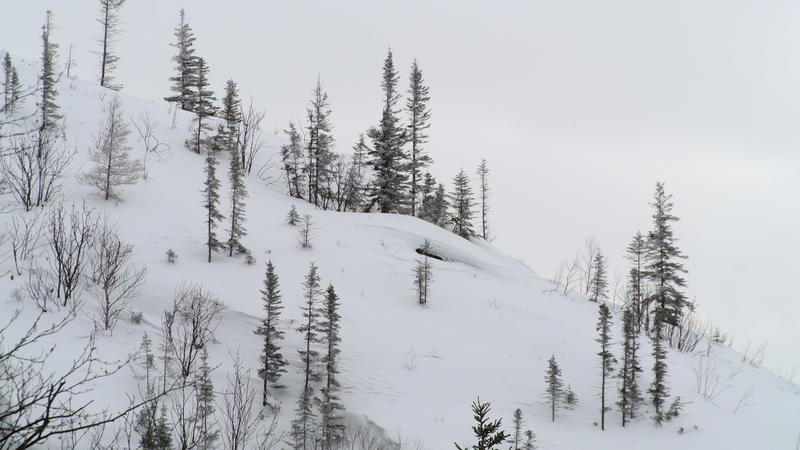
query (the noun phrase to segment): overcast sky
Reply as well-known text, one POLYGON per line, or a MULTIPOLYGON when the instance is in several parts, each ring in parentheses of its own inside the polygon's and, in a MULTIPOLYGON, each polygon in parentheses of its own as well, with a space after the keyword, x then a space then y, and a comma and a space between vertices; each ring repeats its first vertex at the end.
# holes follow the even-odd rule
MULTIPOLYGON (((696 300, 700 312, 734 334, 738 343, 769 341, 768 364, 784 372, 800 362, 800 298, 795 287, 800 273, 800 151, 800 3, 795 1, 671 0, 429 1, 383 1, 133 0, 124 6, 119 78, 129 95, 157 99, 168 94, 172 34, 179 8, 184 6, 197 38, 197 53, 207 59, 218 92, 229 77, 264 110, 271 129, 281 129, 289 119, 301 119, 318 75, 331 99, 338 150, 347 152, 362 131, 378 121, 380 110, 380 70, 387 47, 392 47, 405 84, 412 59, 416 57, 431 88, 433 116, 428 149, 435 161, 433 173, 449 181, 461 166, 472 173, 483 156, 492 168, 493 211, 496 245, 526 262, 543 277, 551 277, 560 260, 572 257, 586 236, 594 235, 611 261, 611 272, 625 272, 624 247, 636 230, 649 230, 649 202, 657 179, 674 195, 675 213, 683 219, 675 229, 690 268, 688 294, 696 300)), ((30 0, 5 2, 0 46, 29 59, 39 54, 39 30, 46 8, 53 8, 62 57, 73 43, 80 78, 96 79, 97 58, 92 52, 99 29, 95 22, 96 0, 30 0)))

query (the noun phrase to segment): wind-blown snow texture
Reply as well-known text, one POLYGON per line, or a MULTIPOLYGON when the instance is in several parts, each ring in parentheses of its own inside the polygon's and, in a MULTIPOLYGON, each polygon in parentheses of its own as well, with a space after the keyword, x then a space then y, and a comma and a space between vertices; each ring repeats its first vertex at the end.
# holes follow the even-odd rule
MULTIPOLYGON (((493 416, 502 417, 509 432, 513 410, 520 408, 541 449, 794 449, 800 432, 798 387, 768 372, 742 362, 742 356, 725 347, 713 346, 711 359, 719 375, 721 393, 714 402, 704 400, 697 392, 694 370, 700 355, 669 353, 669 382, 672 396, 679 395, 688 405, 676 420, 656 428, 647 407, 629 427, 621 429, 616 408, 607 416, 607 432, 599 431, 599 364, 595 339, 596 305, 578 297, 568 298, 553 292, 552 284, 480 240, 470 242, 426 222, 406 216, 319 211, 303 201, 285 196, 283 184, 268 185, 254 175, 248 178, 247 227, 249 234, 244 241, 259 261, 250 267, 240 258, 217 254, 211 264, 205 262, 204 212, 200 193, 203 181, 203 159, 182 147, 192 116, 179 112, 174 130, 168 103, 122 97, 126 119, 147 112, 161 124, 156 134, 172 147, 161 162, 150 156, 147 180, 122 189, 123 202, 104 202, 94 190, 77 182, 78 174, 87 170, 90 138, 102 116, 102 105, 114 94, 89 82, 62 80, 58 100, 65 118, 67 139, 79 151, 63 193, 67 201, 83 202, 107 213, 120 225, 122 238, 136 245, 136 263, 148 266, 146 285, 130 307, 145 314, 141 326, 122 320, 111 335, 101 336, 98 344, 105 357, 121 358, 137 349, 144 333, 160 343, 160 321, 179 283, 201 283, 227 306, 210 353, 216 386, 219 391, 232 364, 230 354, 238 350, 254 378, 262 341, 253 332, 262 315, 261 289, 266 258, 271 258, 279 275, 285 309, 281 324, 287 331, 283 349, 290 362, 285 389, 276 395, 282 406, 281 426, 287 428, 302 383, 298 352, 302 337, 294 330, 301 315, 301 282, 310 262, 318 263, 323 284, 333 283, 341 299, 343 400, 350 420, 369 419, 390 434, 422 440, 429 449, 453 449, 453 441, 471 442, 471 403, 477 396, 492 403, 493 416), (543 401, 545 362, 554 353, 566 379, 580 398, 576 409, 560 412, 554 424, 543 401), (412 285, 415 250, 426 238, 447 261, 433 260, 434 278, 427 307, 417 305, 412 285), (291 206, 314 217, 313 249, 300 249, 295 228, 286 224, 285 217, 291 206), (168 264, 164 254, 170 247, 180 255, 177 264, 168 264), (732 412, 743 397, 749 399, 737 413, 732 412)), ((99 405, 121 406, 138 389, 131 370, 124 370, 92 391, 99 405)), ((92 329, 93 301, 87 298, 83 312, 59 340, 57 361, 66 362, 92 329)), ((33 306, 17 304, 10 293, 24 282, 3 277, 1 283, 7 299, 0 303, 0 318, 22 306, 32 313, 33 306)), ((641 385, 645 390, 650 380, 649 343, 643 341, 641 385)), ((225 160, 220 165, 224 211, 228 204, 225 160)), ((614 313, 615 353, 619 353, 620 314, 614 313)), ((272 136, 261 162, 277 150, 279 138, 272 136)), ((144 150, 132 134, 133 154, 141 159, 144 150)), ((25 79, 31 81, 36 67, 24 67, 25 79)))

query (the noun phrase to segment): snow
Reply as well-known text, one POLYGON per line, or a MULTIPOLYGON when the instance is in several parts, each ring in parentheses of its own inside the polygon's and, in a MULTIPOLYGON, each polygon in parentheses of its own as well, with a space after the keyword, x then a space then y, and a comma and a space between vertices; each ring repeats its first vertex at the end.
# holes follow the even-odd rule
MULTIPOLYGON (((798 442, 800 387, 743 361, 741 355, 726 347, 712 344, 709 357, 719 376, 720 394, 711 402, 698 395, 694 369, 707 348, 703 342, 694 354, 669 352, 669 392, 687 402, 683 414, 659 428, 651 421, 652 409, 645 406, 640 417, 623 430, 615 407, 607 416, 607 431, 599 431, 599 349, 595 341, 596 305, 579 296, 565 297, 553 291, 553 286, 520 263, 479 240, 470 241, 410 216, 323 212, 304 202, 287 196, 281 183, 269 185, 253 175, 248 178, 247 235, 244 241, 258 261, 250 267, 240 258, 215 253, 212 264, 206 263, 202 201, 203 159, 183 147, 191 116, 179 112, 173 129, 171 107, 161 100, 148 101, 120 95, 128 120, 146 111, 161 124, 156 134, 172 148, 161 161, 148 157, 148 179, 122 190, 123 202, 104 202, 94 190, 77 182, 78 175, 88 169, 88 145, 102 115, 103 103, 115 94, 86 81, 62 79, 58 100, 65 118, 67 139, 79 152, 62 193, 66 202, 83 202, 105 213, 119 224, 122 237, 136 246, 136 263, 148 267, 146 283, 130 309, 144 313, 140 326, 123 319, 110 335, 101 335, 97 343, 103 356, 120 359, 136 350, 145 332, 158 344, 163 311, 171 306, 172 295, 181 283, 200 283, 224 303, 227 309, 210 350, 216 388, 220 390, 232 365, 230 355, 239 351, 257 387, 261 385, 255 375, 261 341, 253 332, 262 315, 260 290, 267 257, 276 265, 285 307, 281 323, 287 333, 282 347, 291 364, 284 380, 288 388, 275 394, 282 406, 280 425, 287 428, 301 387, 300 334, 294 330, 301 315, 301 282, 312 260, 319 266, 323 284, 333 283, 341 299, 343 400, 350 420, 370 420, 394 437, 399 435, 437 450, 472 441, 470 404, 477 396, 492 403, 493 416, 502 418, 507 431, 511 431, 511 413, 520 408, 541 449, 653 450, 664 449, 790 449, 798 442), (553 424, 543 400, 545 365, 554 354, 580 402, 574 410, 561 411, 553 424), (428 306, 417 305, 412 280, 417 248, 426 238, 445 261, 432 260, 434 276, 428 306), (313 249, 300 248, 297 229, 284 222, 290 206, 313 216, 313 249), (170 248, 178 253, 177 264, 167 264, 165 253, 170 248), (746 405, 733 412, 744 397, 746 405)), ((92 329, 93 301, 87 298, 79 316, 59 338, 51 369, 69 362, 92 329)), ((90 394, 101 406, 122 406, 138 389, 131 370, 126 369, 98 384, 90 394)), ((0 282, 7 299, 0 303, 0 317, 7 317, 19 307, 29 316, 36 312, 32 304, 15 300, 12 294, 25 280, 5 277, 0 282)), ((650 379, 649 345, 643 337, 641 386, 646 389, 650 379)), ((222 180, 223 212, 227 210, 227 164, 223 159, 218 173, 222 180)), ((276 151, 279 138, 272 138, 263 160, 276 151)), ((143 149, 132 134, 133 154, 141 158, 143 149)), ((30 81, 35 68, 25 66, 23 79, 30 81)), ((616 401, 615 383, 611 384, 609 404, 616 401)), ((615 336, 619 339, 619 314, 614 315, 615 336)), ((1 227, 10 221, 11 214, 0 216, 1 227)), ((5 273, 11 262, 5 261, 0 273, 5 273)))

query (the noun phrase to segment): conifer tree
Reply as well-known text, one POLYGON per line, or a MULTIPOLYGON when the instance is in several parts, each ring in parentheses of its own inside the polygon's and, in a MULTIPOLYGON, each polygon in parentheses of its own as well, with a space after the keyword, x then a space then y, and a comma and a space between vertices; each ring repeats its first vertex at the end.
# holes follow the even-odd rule
POLYGON ((608 296, 607 292, 608 288, 608 284, 605 265, 605 260, 599 248, 593 260, 592 265, 593 267, 589 290, 590 298, 593 302, 598 302, 602 300, 606 300, 608 296))
POLYGON ((255 334, 263 337, 263 344, 261 356, 261 365, 258 373, 263 381, 263 389, 262 406, 267 406, 268 390, 270 384, 275 388, 284 388, 278 383, 282 374, 286 372, 287 362, 282 353, 280 343, 284 336, 284 332, 280 329, 280 318, 283 307, 279 287, 279 279, 275 271, 273 263, 269 260, 266 266, 266 274, 264 282, 264 287, 260 292, 262 296, 263 306, 265 314, 259 327, 255 330, 255 334))
POLYGON ((214 418, 215 412, 215 395, 213 382, 211 378, 211 369, 209 365, 207 350, 204 348, 201 353, 200 365, 196 376, 197 378, 194 384, 196 391, 195 396, 197 403, 195 420, 197 428, 198 435, 196 439, 198 449, 203 450, 212 450, 216 448, 216 443, 219 438, 219 432, 214 418))
POLYGON ((290 142, 282 146, 281 151, 282 160, 289 190, 289 195, 298 198, 303 198, 305 194, 305 183, 302 175, 303 165, 302 161, 303 157, 302 142, 301 136, 293 122, 289 122, 288 129, 284 130, 290 142))
POLYGON ((246 218, 245 214, 246 200, 248 194, 246 185, 244 172, 240 163, 240 153, 234 149, 230 154, 229 177, 231 189, 230 194, 231 204, 229 238, 227 243, 229 251, 229 256, 233 256, 234 252, 239 253, 247 253, 246 247, 241 243, 241 239, 247 234, 244 224, 246 218))
POLYGON ((659 182, 656 186, 655 198, 652 204, 654 211, 653 216, 654 228, 648 235, 646 255, 647 259, 645 274, 654 290, 645 301, 654 306, 653 329, 651 333, 653 362, 653 380, 649 389, 657 418, 662 413, 661 409, 668 395, 668 388, 666 382, 667 368, 665 340, 668 332, 666 328, 678 326, 682 315, 694 307, 682 291, 685 281, 681 274, 687 272, 680 260, 686 258, 677 247, 671 224, 679 219, 672 214, 673 203, 670 195, 666 194, 663 184, 659 182))
POLYGON ((323 89, 320 81, 318 78, 313 94, 312 100, 307 112, 308 121, 307 164, 304 170, 307 176, 309 201, 317 206, 322 206, 324 210, 330 195, 326 188, 333 155, 332 151, 334 140, 331 132, 332 126, 329 118, 331 111, 327 94, 323 89))
POLYGON ((437 187, 434 196, 432 208, 431 222, 443 228, 449 221, 448 212, 450 205, 445 190, 444 184, 440 183, 437 187))
POLYGON ((520 450, 522 443, 522 433, 523 421, 522 412, 519 408, 514 411, 513 416, 513 428, 514 432, 512 436, 513 442, 513 450, 520 450))
POLYGON ((415 285, 417 293, 418 302, 422 305, 427 304, 429 287, 433 277, 433 267, 429 259, 430 249, 430 244, 428 240, 425 240, 421 249, 422 256, 417 260, 417 264, 415 268, 415 285))
POLYGON ((225 218, 219 211, 219 193, 220 183, 216 175, 216 167, 219 163, 212 151, 209 151, 206 160, 205 172, 206 176, 203 192, 204 196, 204 206, 206 210, 207 239, 208 261, 210 264, 212 251, 220 250, 224 247, 223 243, 218 240, 216 233, 217 226, 225 218))
POLYGON ((317 266, 312 261, 307 275, 303 284, 304 293, 303 318, 297 331, 303 334, 304 348, 298 351, 302 361, 304 373, 304 383, 296 409, 296 416, 292 424, 292 435, 295 444, 295 448, 304 450, 312 448, 313 440, 315 414, 313 408, 314 391, 311 383, 319 380, 319 374, 314 370, 319 358, 317 347, 320 341, 319 332, 319 310, 317 305, 321 290, 317 266))
POLYGON ((436 179, 428 172, 426 172, 423 177, 422 182, 419 189, 420 203, 417 213, 417 217, 418 217, 429 222, 434 222, 433 218, 434 214, 433 210, 436 188, 436 179))
POLYGON ((12 112, 13 114, 15 91, 19 97, 19 83, 18 76, 15 84, 16 69, 13 64, 10 53, 6 52, 3 58, 3 106, 0 111, 11 114, 12 112))
POLYGON ((6 110, 7 113, 12 114, 16 113, 16 108, 18 104, 21 97, 21 90, 22 88, 18 73, 15 67, 13 67, 11 75, 10 102, 6 110))
POLYGON ((488 175, 490 171, 485 158, 482 159, 477 171, 477 174, 479 178, 481 218, 481 229, 483 240, 490 240, 490 230, 488 220, 488 214, 489 210, 488 201, 489 196, 488 175))
POLYGON ((490 402, 482 403, 479 398, 472 404, 473 417, 476 423, 472 428, 478 442, 472 446, 461 446, 456 443, 455 446, 457 450, 499 450, 499 446, 508 440, 511 437, 502 430, 502 419, 491 420, 489 417, 490 407, 490 402))
POLYGON ((639 364, 638 357, 638 351, 639 347, 637 326, 633 306, 628 304, 623 311, 623 325, 622 329, 623 335, 623 354, 622 363, 619 373, 619 377, 621 382, 619 386, 619 399, 617 404, 620 409, 622 420, 622 427, 626 426, 628 420, 634 418, 639 405, 642 400, 637 378, 642 369, 639 364))
POLYGON ((214 104, 215 99, 213 91, 209 90, 208 73, 208 67, 203 58, 198 58, 196 62, 194 83, 190 87, 191 97, 191 103, 193 111, 196 115, 193 123, 194 129, 192 138, 185 143, 187 147, 199 154, 204 147, 210 146, 209 139, 204 135, 211 129, 206 119, 215 115, 217 110, 214 104))
POLYGON ((535 435, 532 430, 526 430, 525 435, 525 442, 522 448, 522 450, 534 450, 535 448, 535 435))
POLYGON ((630 243, 627 247, 627 257, 631 264, 629 273, 630 301, 637 332, 639 331, 643 323, 647 318, 647 306, 644 300, 644 269, 646 245, 646 241, 641 232, 637 232, 630 243))
POLYGON ((112 199, 121 200, 118 190, 120 186, 134 184, 140 179, 142 172, 142 165, 139 160, 131 159, 129 153, 132 148, 128 144, 128 137, 130 133, 130 127, 123 117, 122 105, 118 97, 114 96, 109 102, 106 108, 106 115, 101 123, 99 132, 94 138, 94 145, 90 152, 90 159, 95 163, 95 167, 83 176, 86 182, 90 185, 100 190, 106 200, 112 199))
POLYGON ((221 112, 222 118, 225 123, 219 135, 222 147, 229 152, 234 153, 239 153, 238 148, 238 138, 239 130, 242 120, 242 111, 241 104, 236 83, 232 80, 228 80, 225 89, 225 94, 222 101, 223 106, 221 112))
POLYGON ((395 213, 404 211, 405 190, 408 179, 406 171, 406 164, 407 156, 403 149, 406 138, 403 130, 400 126, 398 117, 397 104, 400 98, 397 88, 399 77, 394 65, 392 52, 390 48, 384 62, 382 84, 384 95, 381 120, 379 125, 370 129, 367 136, 373 141, 373 146, 370 151, 371 163, 375 174, 370 195, 368 210, 376 206, 381 213, 395 213))
POLYGON ((175 63, 176 74, 168 80, 174 83, 171 88, 175 95, 165 98, 166 101, 177 103, 183 111, 194 111, 193 98, 193 88, 196 84, 197 70, 197 59, 194 54, 194 47, 195 38, 192 30, 186 19, 185 9, 181 9, 179 13, 179 22, 174 34, 176 41, 172 46, 177 49, 177 53, 172 59, 175 63))
POLYGON ((142 450, 172 450, 172 440, 171 433, 172 427, 168 420, 167 416, 166 405, 162 404, 159 418, 155 430, 153 441, 155 445, 151 448, 142 450))
POLYGON ((606 387, 609 376, 612 374, 615 360, 610 350, 611 342, 610 327, 611 329, 611 315, 609 309, 606 304, 601 303, 598 310, 599 316, 597 326, 598 336, 596 340, 600 345, 600 351, 598 354, 601 364, 601 381, 600 385, 601 409, 601 430, 605 430, 605 414, 608 409, 606 406, 606 387))
POLYGON ((101 57, 99 82, 101 86, 115 90, 121 89, 122 85, 114 84, 114 72, 120 57, 113 50, 114 44, 117 40, 117 36, 119 32, 119 12, 126 0, 100 0, 100 12, 97 20, 102 28, 102 36, 99 41, 101 45, 100 57, 101 57))
POLYGON ((287 224, 292 225, 290 226, 295 226, 300 222, 300 218, 299 214, 296 209, 295 205, 292 205, 289 212, 287 214, 287 224))
POLYGON ((41 71, 39 77, 39 84, 40 96, 38 108, 39 124, 37 139, 37 159, 41 159, 48 141, 55 135, 57 128, 57 123, 61 118, 59 112, 60 108, 55 101, 58 94, 57 87, 58 76, 56 72, 58 44, 52 41, 53 19, 53 13, 48 9, 41 34, 42 44, 41 71))
POLYGON ((418 211, 417 207, 422 181, 422 171, 431 164, 432 160, 424 150, 423 146, 428 140, 427 130, 430 126, 430 109, 427 104, 430 99, 429 88, 425 85, 422 72, 415 59, 412 64, 411 72, 409 76, 409 84, 408 97, 406 101, 406 107, 409 118, 406 128, 406 135, 411 147, 409 155, 410 193, 410 214, 417 217, 418 211))
POLYGON ((453 213, 451 218, 451 222, 453 226, 453 232, 464 238, 468 238, 474 236, 474 232, 472 222, 472 218, 474 202, 472 191, 468 177, 462 168, 454 180, 454 190, 450 196, 453 213))
POLYGON ((364 182, 364 175, 363 170, 367 155, 367 146, 364 139, 364 135, 359 135, 359 141, 354 145, 351 162, 346 179, 346 193, 345 210, 357 211, 363 200, 364 182))
POLYGON ((546 400, 550 406, 551 412, 551 421, 555 422, 555 414, 562 404, 564 391, 563 384, 561 377, 561 371, 553 354, 550 359, 549 359, 545 377, 546 387, 545 396, 546 400))
POLYGON ((326 347, 322 362, 325 368, 325 374, 324 385, 321 390, 322 397, 319 403, 321 421, 322 449, 336 449, 344 434, 344 426, 342 413, 344 409, 339 392, 341 388, 338 379, 339 370, 340 338, 340 325, 339 300, 332 284, 326 290, 324 305, 320 309, 319 313, 321 318, 319 327, 322 340, 326 347))

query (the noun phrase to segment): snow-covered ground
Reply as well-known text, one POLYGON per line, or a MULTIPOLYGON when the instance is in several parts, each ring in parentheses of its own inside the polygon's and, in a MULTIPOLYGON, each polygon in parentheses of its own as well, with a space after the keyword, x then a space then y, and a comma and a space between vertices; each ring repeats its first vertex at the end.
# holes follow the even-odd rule
MULTIPOLYGON (((285 306, 282 323, 287 332, 282 348, 290 361, 285 390, 275 394, 282 407, 280 425, 285 428, 292 417, 301 384, 300 334, 295 331, 301 312, 301 283, 311 261, 318 265, 324 286, 333 282, 342 301, 342 398, 351 420, 369 419, 392 435, 422 441, 430 450, 453 448, 453 441, 471 442, 472 415, 468 405, 478 396, 492 404, 493 413, 510 432, 512 411, 520 408, 541 449, 655 450, 660 449, 796 449, 800 438, 800 387, 742 361, 742 356, 726 347, 713 345, 710 361, 719 377, 719 396, 708 402, 698 392, 695 370, 707 347, 702 343, 695 354, 669 352, 669 390, 687 403, 682 415, 658 428, 651 419, 652 409, 645 407, 631 426, 622 429, 616 409, 608 414, 606 431, 599 431, 599 366, 595 336, 597 306, 578 296, 568 298, 554 292, 552 284, 481 240, 468 241, 423 221, 408 216, 323 212, 304 202, 285 196, 283 183, 268 185, 253 175, 248 180, 247 235, 244 241, 258 261, 247 266, 242 258, 216 254, 211 265, 205 261, 204 211, 201 202, 204 159, 182 147, 191 117, 180 113, 173 129, 171 109, 164 101, 121 97, 127 119, 146 112, 160 123, 156 134, 172 148, 160 162, 150 156, 147 179, 122 190, 123 202, 103 201, 93 189, 78 182, 78 175, 88 169, 88 149, 105 101, 115 94, 89 82, 61 80, 58 100, 65 118, 67 140, 79 150, 63 192, 66 202, 82 202, 105 213, 119 224, 123 238, 136 246, 136 263, 148 267, 146 283, 130 308, 145 315, 139 326, 123 319, 110 335, 102 335, 98 342, 102 355, 121 358, 137 349, 144 332, 159 343, 161 319, 180 283, 200 283, 226 304, 225 314, 210 350, 216 386, 220 389, 231 366, 230 354, 238 351, 254 376, 262 340, 252 333, 262 315, 260 293, 267 258, 275 263, 285 306), (554 354, 580 402, 574 410, 561 411, 553 424, 543 400, 545 365, 554 354), (412 284, 417 247, 427 238, 438 253, 448 256, 446 262, 433 260, 434 280, 428 306, 417 305, 412 284), (297 228, 287 225, 284 217, 292 205, 314 218, 313 249, 300 248, 297 228), (171 248, 180 256, 176 264, 168 264, 164 252, 171 248)), ((78 318, 59 339, 56 362, 69 360, 92 329, 93 302, 88 298, 78 318)), ((136 394, 137 386, 132 371, 127 369, 97 385, 92 394, 100 405, 120 406, 126 402, 125 393, 136 394)), ((25 279, 0 279, 4 299, 0 303, 0 317, 8 317, 16 307, 34 311, 33 305, 17 302, 11 294, 25 279)), ((643 388, 650 382, 649 344, 642 342, 643 388)), ((227 210, 227 163, 224 156, 218 173, 223 181, 223 210, 227 210)), ((262 159, 275 152, 280 137, 272 137, 262 159)), ((131 135, 135 156, 142 158, 144 149, 131 135)), ((31 81, 35 68, 24 67, 24 79, 31 81)), ((619 315, 614 315, 615 336, 619 337, 619 315)), ((10 221, 11 214, 0 216, 1 227, 10 221)), ((613 384, 610 403, 617 401, 613 384)))

